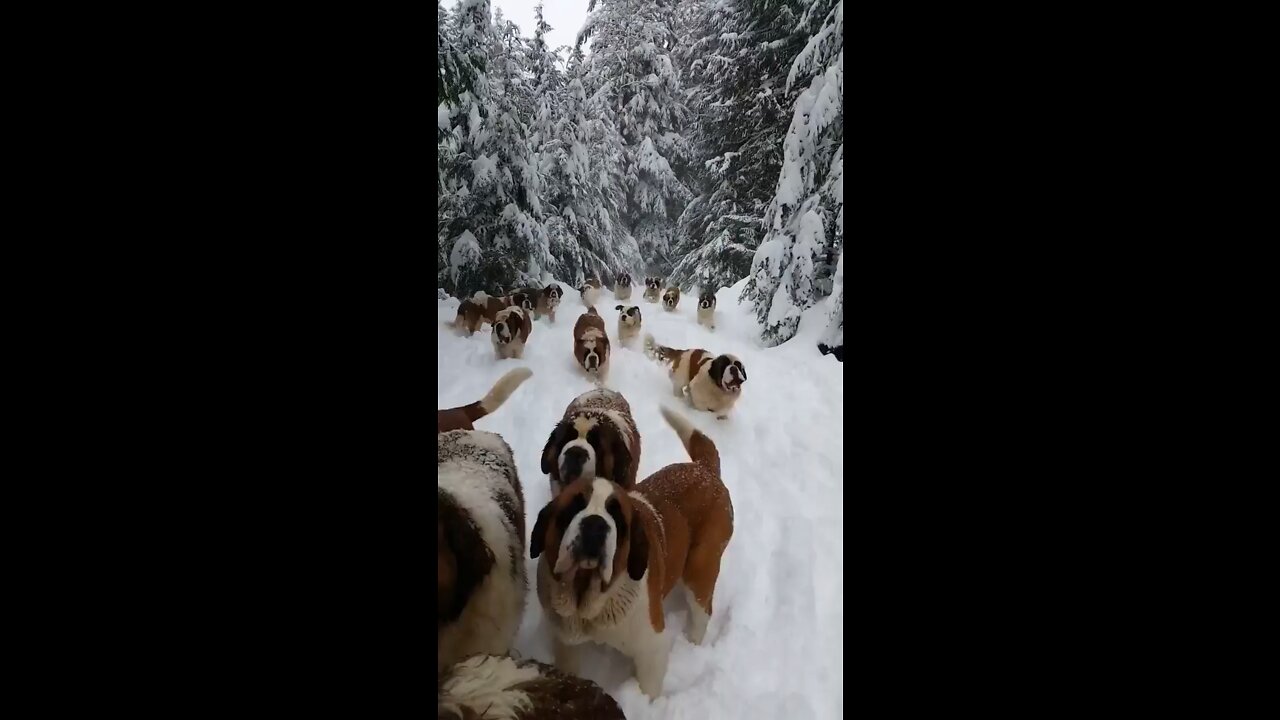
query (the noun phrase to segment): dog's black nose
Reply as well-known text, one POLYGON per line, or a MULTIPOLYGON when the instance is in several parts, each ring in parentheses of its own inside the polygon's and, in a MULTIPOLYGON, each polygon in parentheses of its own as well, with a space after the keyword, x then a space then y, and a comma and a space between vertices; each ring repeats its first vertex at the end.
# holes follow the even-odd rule
POLYGON ((570 483, 577 479, 582 474, 583 468, 589 457, 588 453, 584 448, 575 446, 568 449, 564 452, 561 465, 561 481, 566 484, 570 483))
POLYGON ((607 522, 600 515, 591 515, 583 519, 580 526, 581 550, 584 556, 591 557, 598 557, 603 549, 604 541, 609 530, 607 522))

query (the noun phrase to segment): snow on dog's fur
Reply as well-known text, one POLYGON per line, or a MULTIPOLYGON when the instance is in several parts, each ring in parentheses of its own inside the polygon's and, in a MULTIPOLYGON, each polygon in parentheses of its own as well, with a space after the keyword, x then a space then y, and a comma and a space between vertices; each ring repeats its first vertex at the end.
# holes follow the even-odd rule
POLYGON ((438 664, 443 667, 475 653, 505 654, 509 651, 519 625, 527 587, 523 557, 525 523, 523 494, 511 449, 498 434, 471 430, 455 430, 438 434, 438 505, 437 532, 438 554, 438 664))
POLYGON ((611 696, 593 682, 558 671, 553 667, 539 662, 487 655, 476 655, 456 664, 441 675, 438 682, 438 720, 625 720, 625 716, 611 696))

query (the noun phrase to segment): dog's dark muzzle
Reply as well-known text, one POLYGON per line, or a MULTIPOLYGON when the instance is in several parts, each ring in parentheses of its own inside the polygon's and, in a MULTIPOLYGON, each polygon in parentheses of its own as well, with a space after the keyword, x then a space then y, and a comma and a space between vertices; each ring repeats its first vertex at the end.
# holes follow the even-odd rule
POLYGON ((600 515, 592 515, 583 519, 580 526, 580 540, 578 548, 581 556, 586 558, 600 559, 603 553, 605 541, 609 530, 607 522, 600 515))
POLYGON ((560 474, 562 484, 566 485, 580 478, 589 456, 586 450, 580 447, 572 447, 564 452, 561 463, 560 474))

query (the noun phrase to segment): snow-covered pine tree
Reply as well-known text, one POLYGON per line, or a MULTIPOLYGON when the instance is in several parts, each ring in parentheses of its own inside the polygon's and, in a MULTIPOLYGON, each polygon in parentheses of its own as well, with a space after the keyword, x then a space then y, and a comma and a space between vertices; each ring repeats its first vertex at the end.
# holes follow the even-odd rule
MULTIPOLYGON (((680 75, 672 59, 677 37, 671 25, 672 5, 661 0, 591 0, 588 7, 589 15, 577 39, 578 47, 590 40, 591 52, 581 64, 585 69, 583 84, 586 95, 608 109, 596 118, 606 125, 614 120, 623 141, 623 187, 626 193, 626 205, 620 209, 625 232, 635 239, 649 271, 666 275, 671 268, 670 246, 676 219, 692 196, 678 174, 690 155, 684 135, 686 110, 680 75)), ((613 149, 605 148, 602 154, 607 161, 612 161, 613 149)), ((609 144, 613 139, 606 133, 598 139, 609 144)))
MULTIPOLYGON (((766 216, 768 235, 754 256, 751 276, 741 298, 752 301, 762 328, 762 340, 771 347, 791 339, 798 328, 801 313, 837 287, 826 288, 830 272, 836 269, 843 250, 843 203, 842 186, 843 160, 843 0, 808 0, 799 26, 816 28, 794 61, 787 78, 788 90, 808 80, 808 87, 796 98, 793 117, 783 143, 783 161, 777 180, 775 196, 766 216)), ((842 337, 843 273, 840 273, 839 296, 834 302, 839 309, 839 319, 833 317, 824 338, 842 337)))
POLYGON ((693 40, 685 51, 690 102, 698 119, 692 139, 696 150, 693 178, 698 194, 680 217, 672 281, 689 290, 693 286, 727 287, 749 274, 753 258, 763 236, 764 218, 771 202, 782 159, 782 139, 790 120, 795 91, 787 93, 786 74, 808 35, 795 33, 796 22, 804 8, 803 0, 728 0, 702 4, 693 40))
POLYGON ((458 296, 499 285, 510 287, 541 279, 542 269, 551 263, 545 229, 539 220, 541 183, 525 120, 532 112, 532 89, 527 85, 523 44, 511 25, 500 20, 496 28, 491 21, 488 0, 461 0, 454 14, 458 51, 476 60, 472 66, 482 68, 469 91, 459 93, 457 103, 446 102, 446 112, 440 112, 442 125, 447 114, 450 128, 440 143, 438 240, 449 249, 438 283, 458 296))

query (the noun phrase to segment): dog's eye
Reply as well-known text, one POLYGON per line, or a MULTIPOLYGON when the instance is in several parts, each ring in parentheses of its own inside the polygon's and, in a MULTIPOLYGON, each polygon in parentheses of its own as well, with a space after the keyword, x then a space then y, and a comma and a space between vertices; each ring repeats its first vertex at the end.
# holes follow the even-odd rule
POLYGON ((575 496, 568 506, 561 510, 557 517, 557 523, 562 532, 566 529, 574 517, 586 508, 587 503, 581 492, 575 496))

